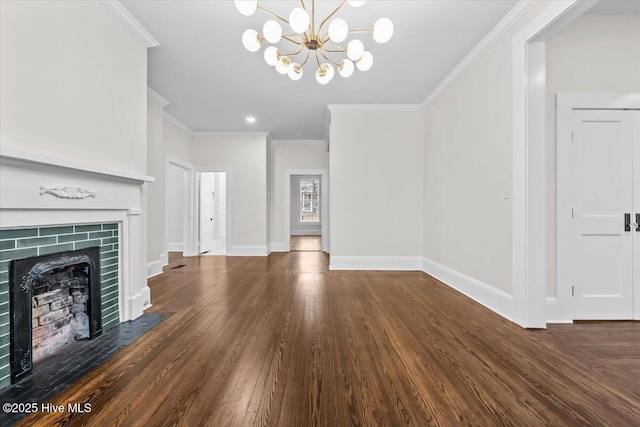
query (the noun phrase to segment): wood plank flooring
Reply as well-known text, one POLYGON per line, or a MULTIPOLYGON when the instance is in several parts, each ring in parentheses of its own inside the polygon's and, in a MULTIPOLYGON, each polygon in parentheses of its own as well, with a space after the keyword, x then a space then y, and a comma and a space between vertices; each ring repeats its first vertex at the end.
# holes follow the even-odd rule
POLYGON ((292 252, 307 251, 322 251, 322 236, 303 235, 301 236, 290 236, 290 249, 292 252))
POLYGON ((52 400, 52 404, 92 403, 91 414, 37 414, 24 419, 21 425, 160 426, 421 426, 502 425, 525 426, 567 425, 640 426, 640 322, 611 322, 552 326, 547 330, 525 331, 421 272, 328 272, 328 255, 318 252, 274 253, 268 257, 171 257, 169 267, 185 263, 184 268, 167 270, 150 281, 154 311, 175 314, 52 400))

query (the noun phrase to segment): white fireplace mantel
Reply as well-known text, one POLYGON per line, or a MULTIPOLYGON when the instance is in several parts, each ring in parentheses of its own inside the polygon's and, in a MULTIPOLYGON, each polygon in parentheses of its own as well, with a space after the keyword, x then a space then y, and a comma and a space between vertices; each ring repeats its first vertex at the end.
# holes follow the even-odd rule
POLYGON ((146 282, 146 262, 143 258, 143 223, 141 218, 142 196, 141 185, 155 181, 153 177, 86 164, 61 158, 50 157, 0 146, 0 228, 18 228, 113 222, 118 222, 120 229, 120 275, 119 279, 120 295, 120 321, 132 320, 142 315, 145 308, 151 305, 150 292, 146 282))

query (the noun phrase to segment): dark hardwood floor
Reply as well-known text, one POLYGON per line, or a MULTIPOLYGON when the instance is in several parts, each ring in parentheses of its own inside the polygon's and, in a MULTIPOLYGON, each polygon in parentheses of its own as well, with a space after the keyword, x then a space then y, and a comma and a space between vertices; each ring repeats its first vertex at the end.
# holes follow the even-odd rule
POLYGON ((294 252, 305 251, 322 251, 322 237, 313 235, 304 235, 300 236, 290 236, 290 251, 294 252))
POLYGON ((24 426, 78 425, 193 426, 357 426, 500 425, 527 426, 565 425, 640 426, 640 322, 610 322, 552 326, 547 330, 528 331, 522 329, 426 275, 418 272, 327 272, 328 256, 320 252, 291 252, 259 258, 220 257, 170 258, 170 267, 185 263, 184 268, 172 269, 150 281, 154 311, 174 314, 55 398, 52 404, 92 403, 91 414, 39 414, 23 419, 24 426))

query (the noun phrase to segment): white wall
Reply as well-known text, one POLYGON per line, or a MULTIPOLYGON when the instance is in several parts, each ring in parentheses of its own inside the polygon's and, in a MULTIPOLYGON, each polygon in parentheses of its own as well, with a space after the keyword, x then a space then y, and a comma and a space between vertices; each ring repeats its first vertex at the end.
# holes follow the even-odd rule
POLYGON ((165 112, 163 123, 163 145, 165 154, 172 157, 189 163, 193 163, 193 133, 175 123, 175 119, 168 119, 168 116, 165 112))
POLYGON ((530 10, 426 107, 424 117, 424 236, 424 257, 459 273, 510 294, 512 290, 512 241, 511 200, 505 199, 504 192, 510 190, 512 180, 512 37, 524 26, 548 6, 549 2, 538 2, 530 10))
POLYGON ((547 173, 546 193, 547 249, 547 296, 555 296, 556 292, 556 155, 555 132, 555 93, 640 93, 640 16, 582 15, 547 41, 546 47, 547 87, 546 94, 547 112, 546 151, 547 173))
MULTIPOLYGON (((412 263, 414 257, 420 258, 422 252, 423 142, 423 117, 419 108, 395 109, 382 106, 378 109, 349 110, 330 106, 331 116, 329 161, 331 173, 329 178, 330 184, 331 227, 330 232, 332 268, 346 268, 365 267, 373 257, 391 257, 412 258, 399 261, 395 268, 409 268, 407 262, 412 263)), ((372 268, 381 268, 381 262, 372 262, 372 268)))
POLYGON ((194 134, 193 159, 196 166, 230 166, 232 170, 229 195, 232 204, 230 209, 232 227, 231 232, 232 246, 230 254, 251 254, 262 255, 267 253, 267 133, 210 133, 210 134, 194 134))
POLYGON ((146 88, 147 48, 116 17, 97 1, 1 1, 0 6, 0 85, 1 89, 0 114, 0 138, 2 146, 133 172, 147 174, 146 159, 147 99, 146 88))
MULTIPOLYGON (((289 237, 289 230, 285 230, 284 224, 285 218, 284 208, 285 204, 285 170, 314 169, 327 169, 327 144, 323 141, 318 141, 271 141, 270 146, 270 173, 270 220, 271 240, 273 244, 283 244, 289 237)), ((295 214, 290 219, 290 224, 295 224, 295 214)))
POLYGON ((168 225, 169 223, 168 236, 169 250, 176 249, 175 245, 183 245, 183 240, 184 202, 184 187, 185 171, 181 168, 173 165, 169 165, 167 170, 166 179, 168 201, 167 206, 168 225))

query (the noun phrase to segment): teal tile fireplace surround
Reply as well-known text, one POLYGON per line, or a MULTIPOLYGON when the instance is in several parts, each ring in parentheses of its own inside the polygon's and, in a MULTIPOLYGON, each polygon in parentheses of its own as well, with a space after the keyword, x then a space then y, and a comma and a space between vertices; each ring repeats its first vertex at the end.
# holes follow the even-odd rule
POLYGON ((94 224, 70 225, 51 227, 8 229, 0 230, 0 389, 10 384, 10 359, 9 270, 11 260, 60 252, 81 249, 93 246, 100 246, 102 321, 103 331, 105 332, 119 324, 119 227, 118 223, 94 224))

